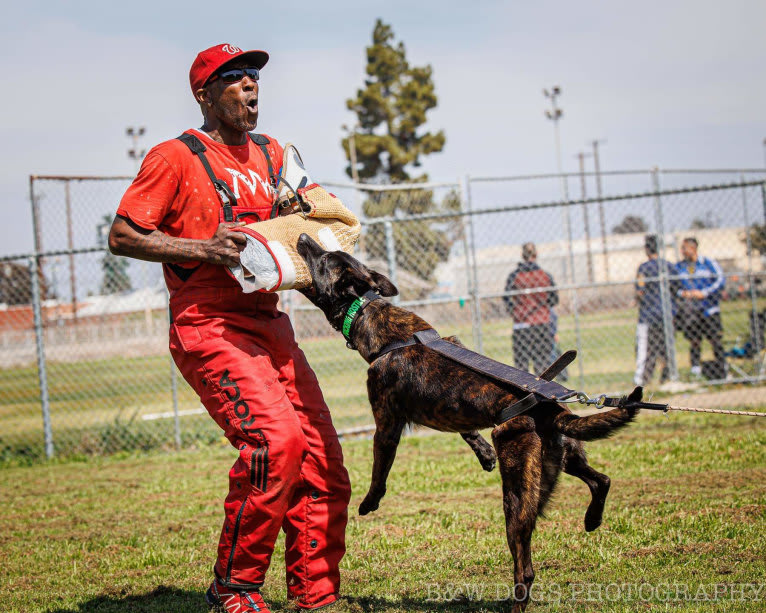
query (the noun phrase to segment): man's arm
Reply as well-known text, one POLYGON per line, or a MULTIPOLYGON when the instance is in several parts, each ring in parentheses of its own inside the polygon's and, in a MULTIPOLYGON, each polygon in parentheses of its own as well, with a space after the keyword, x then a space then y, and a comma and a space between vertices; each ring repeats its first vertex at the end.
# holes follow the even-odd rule
MULTIPOLYGON (((504 291, 507 292, 513 291, 515 288, 515 284, 516 272, 514 271, 507 278, 504 291)), ((509 314, 513 315, 513 310, 514 306, 515 296, 503 296, 503 301, 509 314)))
POLYGON ((211 238, 201 240, 172 237, 158 230, 145 229, 126 218, 118 215, 114 220, 111 227, 108 240, 110 251, 114 254, 154 262, 173 263, 194 262, 198 261, 221 265, 234 266, 239 264, 239 254, 246 245, 246 236, 239 232, 232 232, 230 228, 245 225, 244 222, 220 224, 211 238))
POLYGON ((711 258, 707 258, 706 261, 707 268, 714 274, 714 281, 702 291, 704 297, 709 297, 720 293, 725 285, 725 276, 719 263, 715 260, 711 258))

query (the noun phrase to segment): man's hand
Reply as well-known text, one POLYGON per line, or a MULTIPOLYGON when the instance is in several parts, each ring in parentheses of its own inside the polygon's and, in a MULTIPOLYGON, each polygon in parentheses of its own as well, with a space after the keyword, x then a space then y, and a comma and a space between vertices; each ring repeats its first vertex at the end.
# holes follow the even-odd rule
POLYGON ((233 232, 231 228, 244 226, 246 222, 230 222, 219 224, 214 235, 205 242, 205 250, 206 256, 205 260, 209 263, 230 266, 235 266, 239 264, 240 260, 240 253, 245 247, 247 243, 246 236, 240 232, 233 232))
POLYGON ((696 299, 694 300, 701 300, 705 298, 705 294, 700 290, 686 290, 681 293, 682 298, 696 299))

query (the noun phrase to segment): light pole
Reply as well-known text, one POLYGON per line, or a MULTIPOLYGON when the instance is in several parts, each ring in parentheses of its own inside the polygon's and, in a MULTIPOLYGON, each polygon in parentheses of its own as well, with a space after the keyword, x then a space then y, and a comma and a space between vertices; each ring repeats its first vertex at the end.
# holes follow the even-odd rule
POLYGON ((766 136, 763 140, 764 154, 764 164, 766 167, 766 136))
POLYGON ((585 230, 586 250, 588 280, 591 284, 594 280, 594 272, 591 245, 591 241, 589 223, 589 215, 588 206, 586 202, 587 196, 585 172, 585 158, 590 155, 580 151, 577 155, 579 161, 579 165, 581 184, 581 193, 583 216, 583 221, 585 230))
POLYGON ((143 125, 138 127, 130 126, 126 128, 126 135, 132 140, 132 146, 127 150, 128 157, 134 161, 136 174, 137 174, 142 160, 146 154, 146 149, 139 149, 138 144, 139 139, 146 133, 146 129, 143 125))
POLYGON ((545 110, 545 116, 549 119, 553 121, 557 164, 557 168, 562 182, 562 196, 565 202, 569 201, 568 187, 566 178, 563 173, 559 125, 559 121, 563 114, 563 110, 557 106, 557 97, 561 94, 561 90, 559 86, 554 86, 551 90, 543 89, 543 93, 545 97, 551 99, 552 110, 545 110))
MULTIPOLYGON (((568 245, 568 254, 570 273, 568 279, 570 283, 575 284, 575 264, 571 223, 568 186, 567 179, 563 172, 559 127, 559 121, 564 112, 557 106, 557 98, 561 93, 560 86, 554 86, 551 90, 543 89, 543 95, 551 100, 551 110, 545 110, 545 116, 553 121, 558 172, 561 179, 561 183, 564 206, 564 221, 568 245)), ((577 290, 573 287, 571 293, 572 300, 571 304, 575 327, 576 346, 579 355, 583 355, 582 348, 582 338, 580 328, 577 290)), ((579 361, 579 375, 580 385, 584 386, 584 360, 579 361)))
POLYGON ((545 116, 553 122, 556 154, 557 168, 561 183, 562 198, 564 203, 563 219, 568 242, 569 258, 569 275, 567 275, 570 282, 574 282, 574 260, 572 240, 571 217, 568 203, 570 199, 569 196, 567 179, 563 172, 559 126, 559 121, 563 115, 563 111, 557 104, 557 99, 561 92, 560 86, 555 86, 550 89, 543 89, 543 95, 551 101, 551 110, 545 110, 545 116))
POLYGON ((603 256, 605 279, 607 283, 610 279, 608 258, 607 255, 607 248, 606 229, 603 202, 603 197, 601 176, 599 152, 599 144, 606 144, 606 140, 598 140, 594 139, 592 142, 597 195, 598 203, 599 219, 603 256))

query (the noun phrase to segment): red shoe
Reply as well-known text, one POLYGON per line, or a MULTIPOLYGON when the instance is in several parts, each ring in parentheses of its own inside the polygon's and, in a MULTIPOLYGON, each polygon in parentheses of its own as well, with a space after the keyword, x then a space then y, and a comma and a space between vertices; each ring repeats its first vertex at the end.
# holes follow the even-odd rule
POLYGON ((237 590, 221 585, 216 578, 204 596, 210 610, 216 613, 271 613, 258 590, 237 590))

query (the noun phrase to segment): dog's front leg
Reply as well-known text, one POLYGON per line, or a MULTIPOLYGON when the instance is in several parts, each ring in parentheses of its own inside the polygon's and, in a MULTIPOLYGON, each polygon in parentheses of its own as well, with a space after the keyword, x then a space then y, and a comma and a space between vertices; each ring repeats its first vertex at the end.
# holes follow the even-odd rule
POLYGON ((365 515, 377 509, 380 501, 386 492, 386 481, 395 457, 397 448, 405 423, 394 419, 389 415, 379 417, 376 411, 376 431, 374 437, 374 454, 371 484, 368 492, 359 507, 359 515, 365 515))

